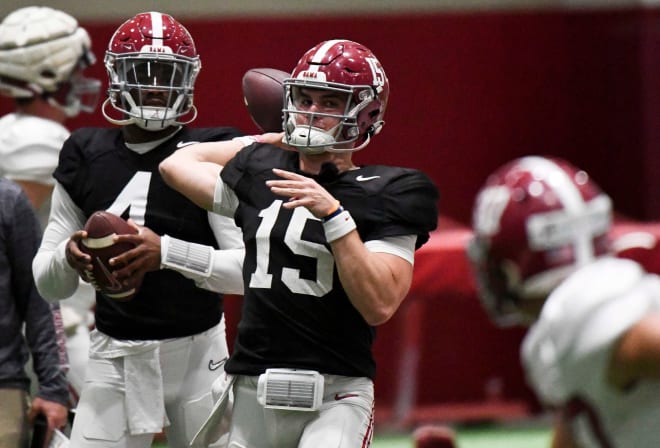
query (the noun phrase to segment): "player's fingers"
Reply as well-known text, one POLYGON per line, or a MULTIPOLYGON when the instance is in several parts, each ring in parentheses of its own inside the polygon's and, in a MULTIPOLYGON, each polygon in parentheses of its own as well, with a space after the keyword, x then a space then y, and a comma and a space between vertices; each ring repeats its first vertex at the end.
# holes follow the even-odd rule
POLYGON ((80 250, 75 242, 69 241, 66 247, 65 254, 66 259, 68 263, 71 267, 77 271, 82 275, 86 271, 92 271, 92 261, 90 256, 80 251, 80 250))
POLYGON ((128 265, 136 258, 140 255, 141 251, 140 246, 137 246, 124 252, 116 256, 109 259, 110 266, 115 267, 121 266, 128 265))
POLYGON ((141 244, 144 240, 143 236, 140 234, 121 234, 113 236, 113 244, 122 243, 132 243, 133 245, 137 245, 141 244))
POLYGON ((85 238, 87 238, 87 232, 83 230, 79 230, 70 235, 70 239, 77 242, 85 238))
POLYGON ((270 186, 271 191, 276 194, 284 196, 291 196, 289 197, 297 196, 299 193, 297 189, 274 186, 270 186))
POLYGON ((136 230, 138 234, 141 232, 141 228, 130 218, 126 221, 128 222, 129 226, 136 230))
POLYGON ((287 179, 297 180, 301 180, 310 179, 306 177, 293 172, 288 171, 276 168, 273 168, 272 170, 274 174, 280 177, 287 179))
POLYGON ((280 133, 272 132, 268 132, 270 133, 265 133, 259 136, 258 137, 257 141, 261 143, 268 143, 273 145, 277 145, 288 146, 282 144, 282 139, 284 136, 284 132, 278 132, 280 133))

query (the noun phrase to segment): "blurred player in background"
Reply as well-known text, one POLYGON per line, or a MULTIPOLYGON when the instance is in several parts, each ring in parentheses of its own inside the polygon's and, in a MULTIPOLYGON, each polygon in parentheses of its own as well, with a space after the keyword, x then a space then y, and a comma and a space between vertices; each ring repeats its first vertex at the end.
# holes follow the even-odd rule
POLYGON ((149 447, 155 434, 165 427, 169 447, 186 447, 212 407, 211 385, 223 372, 228 353, 221 296, 208 288, 242 294, 241 264, 243 249, 240 232, 230 219, 213 216, 167 186, 160 177, 157 164, 178 149, 195 142, 225 140, 242 135, 233 128, 192 129, 186 126, 197 116, 193 101, 194 83, 202 65, 192 37, 183 25, 167 14, 148 12, 139 14, 122 23, 110 39, 104 60, 109 78, 109 95, 101 111, 116 128, 79 128, 64 144, 56 171, 51 216, 33 266, 38 288, 49 301, 66 297, 76 289, 79 277, 91 268, 90 258, 78 249, 86 219, 97 210, 106 210, 134 221, 141 231, 130 239, 138 246, 123 256, 128 265, 115 273, 128 286, 143 277, 140 289, 132 301, 118 301, 97 293, 95 314, 96 328, 91 334, 90 361, 71 436, 71 447, 149 447))
POLYGON ((32 259, 38 248, 41 230, 35 213, 25 194, 18 185, 6 179, 0 178, 0 404, 0 446, 10 448, 28 446, 30 427, 38 413, 46 417, 50 431, 64 427, 67 422, 67 414, 69 394, 65 374, 60 364, 55 327, 49 304, 39 295, 35 287, 31 269, 32 259), (32 369, 38 381, 38 387, 30 403, 30 379, 26 371, 26 364, 31 353, 33 357, 32 369))
POLYGON ((474 238, 469 245, 469 255, 474 267, 482 303, 493 319, 501 325, 527 324, 531 326, 523 342, 521 355, 528 379, 543 403, 559 411, 552 446, 556 448, 587 447, 660 447, 660 433, 657 429, 660 405, 660 277, 647 273, 637 262, 612 256, 610 237, 612 202, 584 172, 559 159, 531 156, 514 160, 494 172, 479 192, 473 213, 474 238))
POLYGON ((381 129, 390 87, 382 65, 370 50, 357 42, 333 39, 319 44, 304 54, 284 85, 285 150, 281 149, 283 135, 273 133, 231 142, 203 144, 180 150, 160 165, 166 181, 203 207, 234 218, 243 230, 246 248, 244 265, 245 295, 237 339, 226 370, 236 378, 233 388, 235 398, 230 435, 230 446, 269 447, 364 447, 372 443, 375 364, 372 353, 375 327, 389 320, 404 299, 412 281, 414 251, 426 242, 437 221, 437 190, 427 176, 413 169, 381 166, 358 166, 351 161, 354 152, 365 147, 381 129))
MULTIPOLYGON (((97 102, 100 85, 100 81, 83 77, 83 71, 95 61, 88 33, 68 14, 48 7, 32 6, 19 9, 6 16, 0 25, 0 94, 14 98, 15 111, 0 118, 0 175, 13 180, 22 187, 38 214, 43 230, 48 218, 54 181, 52 174, 56 167, 60 150, 69 133, 63 124, 81 111, 92 112, 97 102)), ((74 402, 82 387, 89 349, 89 327, 93 322, 91 310, 94 302, 94 289, 85 283, 73 297, 60 302, 60 310, 54 309, 56 317, 61 312, 66 338, 66 345, 70 367, 67 374, 72 390, 74 402)))

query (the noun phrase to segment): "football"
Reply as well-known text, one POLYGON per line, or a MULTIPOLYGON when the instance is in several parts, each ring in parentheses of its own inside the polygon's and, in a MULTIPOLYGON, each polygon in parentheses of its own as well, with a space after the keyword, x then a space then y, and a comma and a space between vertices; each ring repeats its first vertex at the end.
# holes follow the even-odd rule
POLYGON ((91 256, 93 269, 86 280, 104 295, 115 300, 126 301, 131 300, 137 292, 139 285, 128 288, 121 284, 112 274, 113 269, 117 269, 117 266, 110 267, 109 260, 113 257, 119 255, 136 246, 130 243, 113 243, 113 236, 124 234, 136 234, 137 230, 131 226, 122 218, 109 212, 103 211, 97 211, 90 216, 85 225, 84 229, 87 233, 87 238, 82 239, 79 244, 80 250, 91 256))
POLYGON ((253 121, 262 132, 280 132, 283 130, 282 123, 283 119, 282 115, 283 103, 283 81, 291 76, 289 73, 277 69, 267 68, 255 68, 247 71, 244 75, 242 81, 242 90, 245 104, 250 115, 253 121))
POLYGON ((414 444, 415 448, 455 448, 455 435, 454 430, 447 426, 441 425, 433 425, 429 424, 418 427, 413 433, 414 444))

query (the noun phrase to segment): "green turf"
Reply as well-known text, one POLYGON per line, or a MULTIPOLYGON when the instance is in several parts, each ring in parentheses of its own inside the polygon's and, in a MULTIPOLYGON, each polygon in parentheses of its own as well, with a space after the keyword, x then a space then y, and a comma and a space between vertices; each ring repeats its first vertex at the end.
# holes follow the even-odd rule
POLYGON ((483 428, 472 428, 468 430, 457 430, 458 448, 547 448, 550 444, 550 431, 546 428, 517 428, 501 427, 497 428, 489 427, 483 428))
MULTIPOLYGON (((457 448, 547 448, 550 444, 550 433, 547 427, 543 426, 525 427, 517 427, 485 425, 481 426, 459 427, 455 428, 457 448)), ((412 437, 408 434, 390 435, 379 434, 375 436, 372 446, 376 448, 414 448, 412 437)))
MULTIPOLYGON (((546 425, 522 426, 512 426, 482 425, 478 426, 455 427, 457 448, 547 448, 550 444, 550 432, 546 425)), ((414 444, 410 434, 376 434, 372 443, 372 448, 413 448, 414 444)), ((166 445, 154 444, 152 448, 166 448, 166 445)))

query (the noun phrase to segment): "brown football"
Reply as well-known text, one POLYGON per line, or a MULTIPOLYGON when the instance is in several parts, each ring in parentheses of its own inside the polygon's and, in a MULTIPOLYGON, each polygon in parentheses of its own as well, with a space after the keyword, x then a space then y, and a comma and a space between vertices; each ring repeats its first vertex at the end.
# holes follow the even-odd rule
POLYGON ((270 68, 255 68, 247 71, 244 75, 242 81, 242 88, 245 105, 253 121, 262 132, 281 132, 283 121, 282 111, 283 107, 283 81, 291 75, 281 70, 270 68))
POLYGON ((117 266, 110 266, 109 262, 111 258, 121 254, 135 247, 132 243, 113 243, 113 236, 124 234, 136 234, 137 230, 131 226, 122 218, 109 212, 103 211, 96 211, 88 219, 84 229, 87 233, 87 238, 80 240, 79 249, 91 256, 93 269, 87 279, 96 289, 109 298, 122 301, 127 301, 133 298, 139 289, 139 285, 132 287, 125 287, 112 274, 113 269, 117 269, 117 266))

